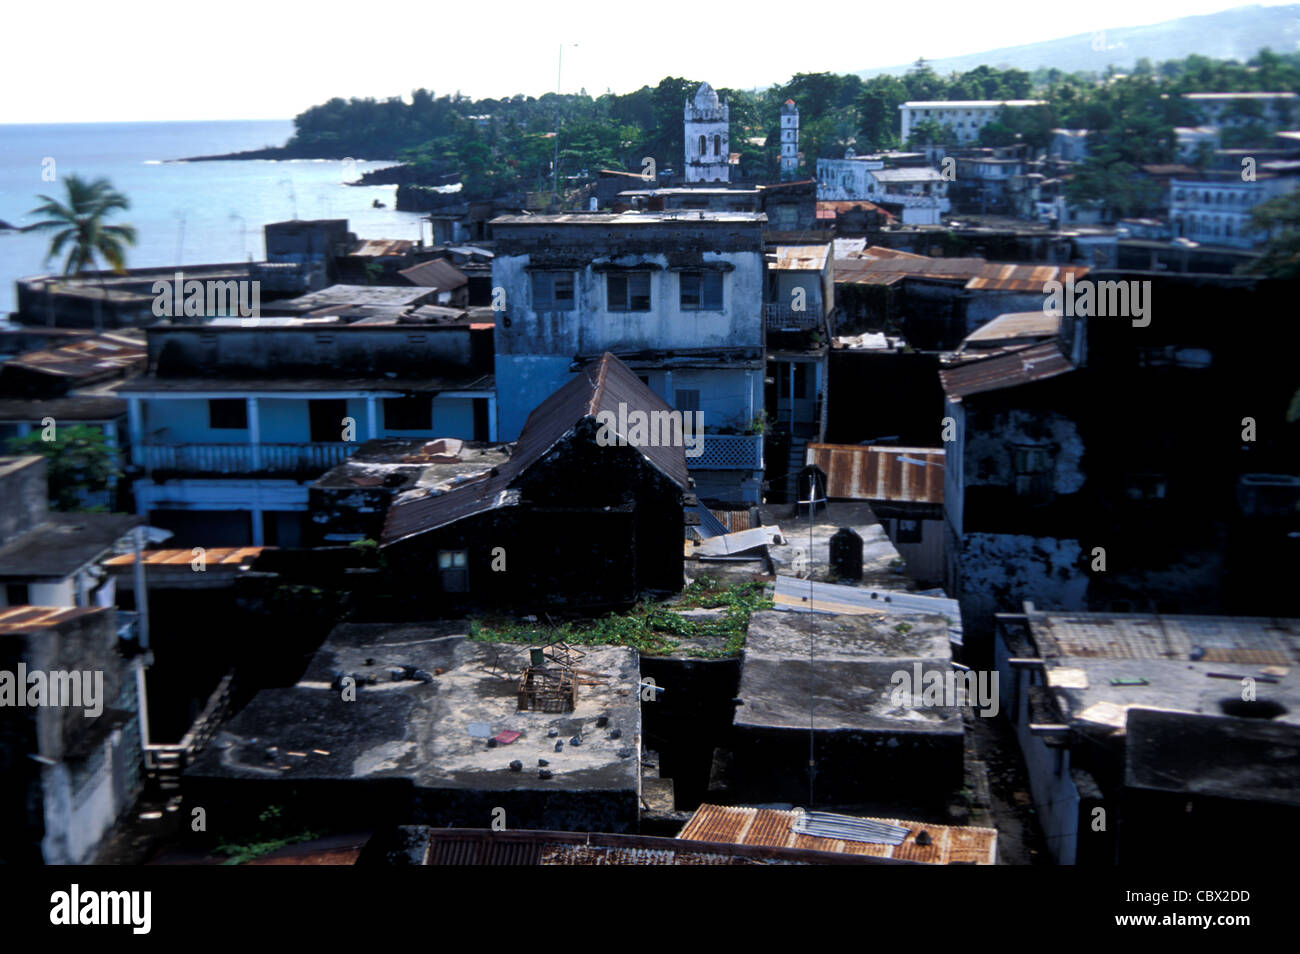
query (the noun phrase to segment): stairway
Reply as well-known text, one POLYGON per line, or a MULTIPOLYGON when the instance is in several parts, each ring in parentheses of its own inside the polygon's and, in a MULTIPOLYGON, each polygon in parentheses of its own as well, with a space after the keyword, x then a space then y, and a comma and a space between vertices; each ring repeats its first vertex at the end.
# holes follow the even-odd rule
POLYGON ((807 438, 792 434, 790 445, 787 468, 786 488, 787 502, 793 503, 797 501, 797 482, 799 473, 805 465, 806 459, 806 449, 809 442, 807 438))

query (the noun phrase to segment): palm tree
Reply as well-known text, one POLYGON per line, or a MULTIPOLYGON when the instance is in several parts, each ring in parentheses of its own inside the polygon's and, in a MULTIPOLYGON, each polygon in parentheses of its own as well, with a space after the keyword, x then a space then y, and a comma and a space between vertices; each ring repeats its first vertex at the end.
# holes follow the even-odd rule
MULTIPOLYGON (((42 205, 27 214, 48 217, 26 227, 25 231, 54 231, 46 259, 47 263, 68 248, 63 267, 63 276, 79 275, 95 264, 96 255, 100 257, 118 274, 125 272, 125 246, 136 242, 136 229, 126 225, 107 225, 104 221, 112 211, 129 209, 129 200, 104 178, 88 181, 71 174, 65 178, 66 200, 60 201, 45 195, 39 195, 42 205)), ((104 289, 101 282, 101 296, 95 300, 95 331, 102 331, 101 307, 104 289)))

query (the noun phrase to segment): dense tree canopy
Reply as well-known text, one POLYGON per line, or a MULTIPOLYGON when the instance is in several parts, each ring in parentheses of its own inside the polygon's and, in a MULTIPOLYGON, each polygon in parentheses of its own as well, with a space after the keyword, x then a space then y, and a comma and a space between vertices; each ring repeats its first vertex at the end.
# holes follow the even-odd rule
MULTIPOLYGON (((942 77, 922 58, 901 76, 878 76, 865 80, 855 74, 801 73, 764 90, 717 90, 731 104, 731 151, 740 153, 743 173, 760 176, 775 175, 781 104, 793 98, 800 110, 800 144, 806 173, 814 170, 816 159, 901 146, 899 104, 907 100, 1044 99, 1047 106, 1006 110, 982 132, 985 146, 1022 142, 1045 149, 1055 127, 1088 128, 1092 156, 1071 187, 1078 199, 1098 198, 1132 210, 1145 200, 1124 183, 1141 164, 1173 161, 1173 126, 1198 124, 1203 118, 1179 96, 1192 91, 1300 91, 1300 53, 1277 54, 1266 49, 1244 64, 1198 56, 1156 64, 1141 60, 1130 75, 1066 73, 1051 68, 1030 72, 986 66, 942 77)), ((431 175, 462 176, 468 195, 488 195, 516 189, 542 189, 550 185, 557 127, 560 177, 590 176, 603 167, 641 172, 650 157, 658 170, 679 168, 683 157, 682 105, 699 87, 698 81, 670 77, 627 94, 518 96, 481 100, 418 89, 409 98, 330 100, 297 116, 290 151, 325 158, 401 158, 431 175)), ((1240 107, 1246 123, 1230 133, 1233 145, 1251 144, 1263 134, 1267 117, 1254 103, 1240 107)), ((918 140, 943 136, 943 130, 925 128, 918 140)))

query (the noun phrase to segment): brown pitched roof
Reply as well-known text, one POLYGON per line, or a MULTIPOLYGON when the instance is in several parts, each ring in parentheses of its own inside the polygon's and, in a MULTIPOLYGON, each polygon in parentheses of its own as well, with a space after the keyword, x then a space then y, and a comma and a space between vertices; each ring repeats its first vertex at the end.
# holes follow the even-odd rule
MULTIPOLYGON (((547 397, 528 417, 508 461, 495 470, 446 493, 398 503, 389 510, 380 543, 383 547, 467 517, 517 503, 517 493, 510 487, 519 476, 587 418, 594 418, 604 410, 617 416, 620 403, 630 411, 673 411, 616 356, 608 353, 587 365, 570 381, 547 397)), ((683 447, 641 446, 637 448, 650 463, 685 490, 690 485, 683 447)))
POLYGON ((433 259, 397 272, 414 285, 433 288, 443 291, 453 290, 468 283, 468 277, 445 259, 433 259))
POLYGON ((974 360, 940 370, 940 378, 944 390, 949 399, 956 402, 969 395, 1012 387, 1053 377, 1074 370, 1074 366, 1054 340, 979 360, 974 360))

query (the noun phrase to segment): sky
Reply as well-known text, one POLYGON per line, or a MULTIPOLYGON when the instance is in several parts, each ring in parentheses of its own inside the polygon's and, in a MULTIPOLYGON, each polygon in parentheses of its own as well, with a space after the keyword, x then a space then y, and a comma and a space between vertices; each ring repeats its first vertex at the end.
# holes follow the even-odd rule
POLYGON ((644 0, 556 0, 550 3, 512 0, 449 4, 395 0, 379 5, 343 0, 311 4, 278 0, 228 0, 211 4, 180 0, 67 0, 56 7, 42 3, 7 3, 4 14, 6 42, 0 65, 0 123, 287 119, 333 97, 407 97, 415 87, 482 97, 541 94, 558 88, 567 93, 626 93, 670 75, 707 80, 717 87, 752 88, 786 80, 796 72, 847 72, 951 56, 1252 5, 1279 5, 1296 0, 1091 0, 1081 3, 1005 0, 984 3, 931 0, 922 4, 824 0, 804 5, 764 2, 704 5, 644 0))

